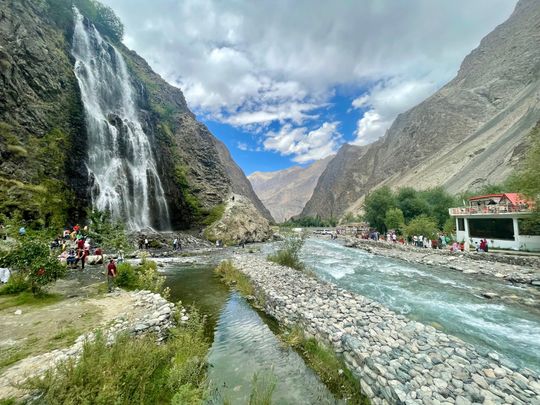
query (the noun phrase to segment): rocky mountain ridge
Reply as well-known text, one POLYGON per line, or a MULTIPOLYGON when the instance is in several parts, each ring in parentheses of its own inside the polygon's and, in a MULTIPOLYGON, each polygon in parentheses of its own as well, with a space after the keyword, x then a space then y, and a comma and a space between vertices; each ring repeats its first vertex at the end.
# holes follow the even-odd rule
MULTIPOLYGON (((71 52, 73 25, 72 0, 7 0, 0 2, 0 200, 0 214, 10 216, 16 214, 29 221, 39 221, 45 225, 63 226, 68 221, 80 221, 89 205, 88 178, 85 168, 86 151, 85 118, 71 52)), ((154 72, 144 60, 117 40, 105 37, 123 55, 132 77, 132 87, 136 92, 138 111, 144 131, 152 145, 171 214, 171 226, 178 229, 193 226, 216 206, 224 202, 230 192, 245 195, 269 221, 273 218, 255 194, 243 172, 233 160, 224 144, 212 135, 188 108, 181 90, 170 85, 154 72)), ((75 0, 84 17, 95 18, 95 3, 89 0, 75 0)))
POLYGON ((540 119, 540 2, 533 0, 520 0, 510 18, 485 37, 478 47, 465 58, 456 77, 433 95, 415 107, 398 116, 384 137, 367 146, 346 145, 338 153, 321 176, 312 197, 301 214, 305 216, 339 217, 348 211, 361 212, 363 197, 373 189, 386 184, 394 188, 410 186, 420 189, 441 185, 451 192, 458 192, 502 181, 508 176, 524 153, 526 135, 540 119))
POLYGON ((333 157, 333 155, 314 162, 307 167, 295 166, 282 170, 270 172, 255 172, 248 176, 255 192, 264 204, 270 211, 274 219, 278 222, 282 222, 301 213, 302 209, 310 198, 317 183, 319 177, 333 157))

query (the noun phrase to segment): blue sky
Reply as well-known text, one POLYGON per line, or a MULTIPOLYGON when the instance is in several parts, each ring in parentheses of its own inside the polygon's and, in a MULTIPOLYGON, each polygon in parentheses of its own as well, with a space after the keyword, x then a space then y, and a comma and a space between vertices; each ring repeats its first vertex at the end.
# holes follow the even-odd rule
POLYGON ((371 143, 383 135, 397 115, 419 103, 455 76, 464 57, 477 46, 484 36, 509 17, 518 0, 373 0, 329 2, 325 0, 238 0, 234 1, 200 0, 102 0, 114 9, 125 24, 125 44, 145 58, 156 72, 183 91, 189 106, 201 121, 228 146, 234 158, 245 172, 278 170, 297 164, 306 164, 336 152, 344 142, 362 145, 371 143))

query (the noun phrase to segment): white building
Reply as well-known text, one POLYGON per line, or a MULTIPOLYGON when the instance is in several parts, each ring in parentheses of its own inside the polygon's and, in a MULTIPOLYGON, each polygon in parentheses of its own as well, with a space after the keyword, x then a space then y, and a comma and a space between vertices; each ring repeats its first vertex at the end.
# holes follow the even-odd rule
POLYGON ((540 251, 540 235, 526 235, 523 226, 523 221, 532 215, 533 204, 520 194, 514 193, 505 193, 471 197, 468 201, 469 203, 467 207, 453 208, 449 210, 450 215, 456 219, 457 241, 468 243, 473 247, 483 239, 487 239, 489 248, 506 249, 528 251, 540 251))

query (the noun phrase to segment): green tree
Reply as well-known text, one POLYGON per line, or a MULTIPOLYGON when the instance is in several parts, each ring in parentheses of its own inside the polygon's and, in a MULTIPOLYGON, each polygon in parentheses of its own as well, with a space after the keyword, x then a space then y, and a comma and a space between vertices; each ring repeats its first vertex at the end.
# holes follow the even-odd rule
POLYGON ((427 202, 423 199, 421 194, 417 191, 411 187, 406 187, 400 189, 397 194, 397 205, 403 213, 406 224, 412 219, 422 214, 427 215, 431 215, 431 211, 430 207, 427 202))
POLYGON ((385 224, 388 229, 392 229, 397 230, 401 229, 404 226, 405 222, 403 212, 398 208, 391 208, 386 212, 385 219, 385 224))
POLYGON ((390 188, 385 186, 375 190, 367 195, 364 202, 364 207, 365 213, 364 218, 371 226, 375 227, 378 231, 383 232, 385 231, 385 217, 388 210, 396 207, 396 200, 394 194, 390 188))
POLYGON ((438 229, 437 222, 433 217, 429 217, 425 215, 420 215, 410 221, 408 225, 406 225, 405 229, 406 236, 421 235, 428 238, 428 239, 433 240, 436 236, 438 229))
POLYGON ((0 267, 8 267, 18 272, 18 277, 23 278, 28 281, 32 289, 32 292, 36 295, 41 292, 42 287, 62 276, 65 272, 65 268, 51 252, 47 243, 37 239, 32 239, 25 237, 18 246, 4 256, 0 258, 0 267))
POLYGON ((434 217, 437 221, 439 228, 442 228, 449 217, 449 208, 456 206, 456 199, 441 187, 438 187, 420 192, 420 196, 426 203, 430 210, 430 213, 424 213, 434 217))

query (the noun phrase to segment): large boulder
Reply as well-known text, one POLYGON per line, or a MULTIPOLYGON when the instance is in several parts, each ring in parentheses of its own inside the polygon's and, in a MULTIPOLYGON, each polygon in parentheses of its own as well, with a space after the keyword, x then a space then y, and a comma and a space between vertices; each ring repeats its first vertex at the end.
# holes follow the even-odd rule
POLYGON ((238 244, 243 242, 248 243, 267 241, 272 236, 272 232, 269 221, 261 215, 260 211, 255 207, 251 200, 244 196, 236 194, 232 194, 226 199, 223 215, 206 229, 204 233, 207 239, 211 241, 221 240, 226 245, 238 244))

